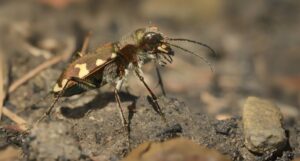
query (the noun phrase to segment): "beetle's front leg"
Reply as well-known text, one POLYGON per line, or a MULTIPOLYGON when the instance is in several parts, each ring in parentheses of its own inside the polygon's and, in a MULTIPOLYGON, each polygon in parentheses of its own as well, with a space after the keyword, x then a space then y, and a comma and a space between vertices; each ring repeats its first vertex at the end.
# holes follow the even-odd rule
POLYGON ((150 94, 153 101, 158 111, 158 112, 165 123, 166 121, 166 119, 163 112, 162 112, 161 108, 158 103, 157 98, 157 97, 152 91, 145 81, 143 76, 140 74, 142 72, 138 70, 140 69, 136 69, 135 72, 137 76, 144 85, 150 94))
POLYGON ((158 65, 156 65, 155 69, 156 67, 156 72, 158 79, 158 85, 159 85, 164 96, 166 96, 166 94, 163 81, 161 75, 160 71, 159 70, 158 65))

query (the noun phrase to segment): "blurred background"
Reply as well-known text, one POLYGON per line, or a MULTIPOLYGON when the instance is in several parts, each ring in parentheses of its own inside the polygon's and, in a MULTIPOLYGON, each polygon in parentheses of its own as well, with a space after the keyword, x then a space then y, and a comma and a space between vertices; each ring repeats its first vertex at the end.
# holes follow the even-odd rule
MULTIPOLYGON (((206 48, 183 42, 177 44, 199 54, 208 59, 214 65, 214 72, 211 71, 209 65, 197 58, 177 50, 173 64, 160 69, 166 92, 168 97, 181 98, 194 112, 206 113, 220 120, 241 114, 241 108, 244 101, 248 96, 259 96, 272 100, 279 105, 285 117, 292 126, 299 117, 300 99, 300 53, 300 22, 299 1, 289 0, 242 1, 236 0, 166 0, 162 1, 158 0, 112 0, 108 1, 102 0, 0 0, 0 53, 7 58, 8 68, 0 68, 10 71, 10 83, 19 78, 44 61, 63 52, 71 42, 75 47, 73 52, 78 51, 87 32, 92 31, 90 50, 94 49, 107 42, 117 41, 121 36, 131 32, 138 28, 153 25, 158 26, 161 32, 170 37, 193 39, 207 44, 217 52, 217 56, 213 56, 206 48)), ((66 62, 62 62, 46 70, 15 92, 10 94, 8 104, 12 105, 18 113, 27 110, 36 101, 45 96, 51 89, 62 69, 66 66, 66 62)), ((163 95, 159 87, 154 64, 150 63, 144 67, 146 78, 150 85, 158 95, 163 95)), ((133 76, 129 81, 129 91, 134 95, 148 95, 142 85, 136 86, 136 80, 133 76)))

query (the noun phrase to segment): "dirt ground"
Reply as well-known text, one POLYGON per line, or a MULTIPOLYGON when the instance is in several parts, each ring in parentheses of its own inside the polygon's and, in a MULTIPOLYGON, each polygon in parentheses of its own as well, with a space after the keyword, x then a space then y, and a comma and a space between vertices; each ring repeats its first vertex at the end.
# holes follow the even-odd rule
MULTIPOLYGON (((43 62, 55 56, 80 50, 84 38, 88 31, 92 31, 90 50, 95 49, 99 45, 117 40, 122 36, 138 28, 153 24, 159 27, 162 32, 171 37, 182 37, 202 41, 217 51, 217 56, 213 56, 204 48, 189 44, 177 43, 200 54, 213 64, 215 71, 211 72, 209 65, 194 57, 176 50, 174 63, 160 69, 167 95, 163 96, 157 82, 157 78, 153 62, 144 66, 145 79, 159 96, 159 103, 166 115, 167 123, 163 122, 149 101, 147 90, 133 77, 129 77, 129 89, 121 92, 122 107, 126 107, 126 116, 130 123, 130 145, 132 149, 146 141, 162 141, 179 136, 185 137, 201 145, 218 151, 234 160, 269 160, 288 161, 300 157, 300 61, 299 2, 290 0, 282 1, 243 2, 236 0, 223 1, 219 0, 204 1, 192 0, 187 1, 173 0, 160 1, 156 0, 139 1, 135 0, 128 1, 114 0, 110 1, 58 0, 0 0, 0 51, 7 59, 4 70, 9 73, 6 88, 43 62), (289 143, 279 152, 271 152, 261 155, 248 152, 244 145, 242 122, 242 107, 247 96, 256 96, 269 99, 279 106, 284 118, 283 122, 289 143)), ((28 135, 17 130, 9 117, 3 116, 0 123, 0 153, 12 146, 19 160, 120 160, 129 153, 128 138, 122 126, 116 106, 112 90, 108 86, 73 97, 65 98, 58 102, 52 115, 33 128, 28 135)), ((52 97, 47 95, 51 90, 60 73, 67 64, 67 61, 62 61, 44 70, 12 92, 8 92, 4 105, 31 125, 42 115, 53 101, 52 97)))

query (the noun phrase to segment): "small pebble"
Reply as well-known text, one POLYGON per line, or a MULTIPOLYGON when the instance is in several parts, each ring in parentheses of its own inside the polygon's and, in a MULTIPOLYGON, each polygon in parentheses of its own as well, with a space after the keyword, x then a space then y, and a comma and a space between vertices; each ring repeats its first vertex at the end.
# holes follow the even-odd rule
POLYGON ((284 146, 286 142, 285 132, 282 126, 282 115, 278 107, 269 101, 254 97, 248 97, 243 109, 243 122, 245 142, 247 149, 253 152, 260 153, 264 153, 270 151, 274 151, 278 150, 284 146))
POLYGON ((233 117, 229 114, 218 114, 220 115, 216 115, 215 118, 215 119, 220 121, 225 120, 232 118, 233 117))

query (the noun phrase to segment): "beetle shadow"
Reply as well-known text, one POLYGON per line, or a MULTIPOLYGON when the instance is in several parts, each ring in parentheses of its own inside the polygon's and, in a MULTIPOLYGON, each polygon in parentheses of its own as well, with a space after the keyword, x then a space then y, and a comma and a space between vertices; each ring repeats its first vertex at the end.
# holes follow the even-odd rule
MULTIPOLYGON (((105 93, 100 93, 92 100, 86 104, 83 105, 78 107, 73 108, 67 107, 61 107, 60 112, 61 110, 62 115, 67 118, 78 119, 84 117, 86 113, 92 110, 99 109, 101 109, 105 107, 111 102, 115 102, 117 107, 117 104, 115 100, 115 97, 114 92, 103 92, 105 93)), ((133 116, 134 110, 136 108, 136 104, 138 97, 131 94, 127 92, 119 92, 119 96, 120 96, 122 102, 128 101, 132 101, 132 103, 127 107, 129 111, 129 116, 128 114, 129 123, 133 116)))

